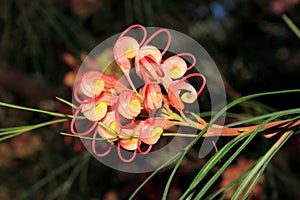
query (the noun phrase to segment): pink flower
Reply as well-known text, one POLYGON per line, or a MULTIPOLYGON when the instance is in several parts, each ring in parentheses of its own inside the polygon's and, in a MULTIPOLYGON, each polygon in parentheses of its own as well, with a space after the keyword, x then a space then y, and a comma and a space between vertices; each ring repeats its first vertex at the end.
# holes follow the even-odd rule
POLYGON ((140 140, 146 144, 151 145, 153 145, 157 143, 163 132, 164 126, 167 120, 161 117, 157 117, 155 118, 149 118, 144 121, 141 127, 140 132, 140 137, 139 135, 140 140))
POLYGON ((135 117, 136 117, 140 114, 142 107, 141 103, 142 101, 140 97, 136 95, 138 94, 137 93, 131 90, 123 90, 118 97, 118 99, 115 106, 115 114, 116 120, 118 124, 121 128, 127 128, 133 125, 135 117), (131 122, 129 124, 123 125, 121 121, 122 119, 122 121, 131 120, 131 122))
POLYGON ((116 62, 122 70, 125 73, 129 73, 131 66, 130 59, 132 59, 137 55, 139 48, 139 43, 133 38, 128 36, 124 36, 124 37, 119 38, 115 44, 114 47, 113 52, 114 50, 114 57, 116 62))
POLYGON ((90 97, 97 96, 103 91, 105 82, 101 79, 102 73, 95 71, 89 71, 82 76, 81 81, 79 85, 80 89, 80 92, 87 97, 90 97))
POLYGON ((119 142, 122 147, 127 150, 135 150, 137 149, 139 144, 138 142, 138 138, 140 126, 135 126, 134 128, 126 129, 121 129, 120 134, 122 136, 128 136, 128 138, 122 138, 119 142))
POLYGON ((163 97, 160 86, 158 83, 154 82, 148 82, 150 83, 146 83, 140 92, 144 98, 144 106, 146 111, 150 114, 154 114, 158 108, 160 108, 162 105, 163 97))
POLYGON ((155 47, 150 45, 146 45, 148 46, 144 46, 139 50, 137 55, 135 59, 135 66, 137 75, 142 79, 145 83, 155 81, 160 78, 164 77, 164 73, 160 65, 161 59, 162 59, 162 55, 160 51, 155 47))
POLYGON ((85 104, 83 104, 82 109, 81 111, 88 120, 93 121, 98 121, 100 120, 106 115, 107 111, 107 103, 103 102, 97 102, 93 101, 85 104))
POLYGON ((175 79, 177 79, 181 77, 186 73, 187 69, 187 65, 185 61, 180 57, 176 55, 177 56, 172 56, 166 59, 163 63, 164 68, 169 72, 168 74, 170 78, 175 79))
MULTIPOLYGON (((167 58, 163 58, 167 52, 171 42, 171 33, 166 29, 160 29, 147 38, 147 33, 145 28, 140 25, 133 25, 125 30, 119 37, 114 46, 113 52, 116 63, 122 70, 132 89, 125 87, 116 77, 104 74, 100 72, 92 70, 85 73, 76 84, 74 91, 74 98, 79 104, 74 114, 70 127, 73 134, 81 136, 85 136, 91 134, 93 139, 91 143, 93 153, 98 157, 102 157, 108 154, 111 150, 113 145, 117 145, 118 157, 124 162, 131 162, 135 157, 137 153, 142 154, 146 154, 150 152, 153 146, 158 142, 164 131, 181 124, 188 125, 193 122, 185 116, 183 110, 186 104, 194 103, 205 87, 206 81, 205 77, 199 73, 185 75, 187 71, 194 67, 196 63, 196 57, 189 53, 181 53, 167 58), (76 132, 74 126, 76 119, 81 111, 90 126, 85 130, 81 132, 76 132), (156 47, 150 44, 160 32, 167 34, 167 42, 165 48, 161 51, 156 47), (132 74, 130 72, 132 65, 135 67, 136 75, 141 78, 144 83, 140 88, 138 93, 131 79, 132 74), (132 36, 125 36, 132 28, 140 28, 144 33, 143 39, 139 42, 132 36), (186 81, 189 77, 201 77, 202 81, 202 85, 197 91, 191 84, 186 81), (126 159, 122 156, 122 150, 132 152, 132 156, 126 159), (187 66, 184 56, 190 57, 192 61, 190 66, 187 66), (147 149, 143 151, 144 145, 148 145, 147 149), (99 153, 100 149, 107 149, 103 152, 99 153)), ((192 127, 199 129, 196 125, 195 121, 192 127)))
POLYGON ((76 84, 75 87, 74 92, 74 96, 75 100, 79 103, 80 103, 84 102, 78 97, 79 93, 86 100, 90 100, 95 97, 99 96, 102 92, 103 91, 109 89, 113 89, 118 86, 119 87, 124 89, 126 87, 121 85, 115 77, 108 75, 102 73, 97 71, 89 71, 84 74, 83 75, 76 84))
MULTIPOLYGON (((106 114, 105 118, 101 120, 105 125, 114 131, 118 133, 119 131, 120 133, 120 128, 116 122, 115 120, 115 116, 113 111, 111 111, 106 114)), ((112 141, 117 138, 117 135, 114 133, 99 125, 97 128, 97 130, 99 134, 102 138, 105 138, 109 140, 107 141, 112 141)))
POLYGON ((198 96, 200 95, 204 88, 206 83, 206 81, 205 77, 201 74, 195 73, 197 74, 191 74, 187 76, 180 80, 175 81, 171 84, 169 85, 168 92, 169 100, 170 104, 178 110, 180 111, 184 109, 184 103, 192 103, 196 101, 198 96), (188 78, 194 76, 198 76, 202 78, 203 80, 201 88, 197 92, 195 88, 190 84, 184 81, 188 78))

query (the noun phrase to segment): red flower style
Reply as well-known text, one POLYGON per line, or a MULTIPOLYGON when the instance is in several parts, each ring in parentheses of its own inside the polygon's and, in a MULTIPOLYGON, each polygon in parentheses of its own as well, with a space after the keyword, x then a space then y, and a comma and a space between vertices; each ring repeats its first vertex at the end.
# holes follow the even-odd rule
POLYGON ((192 103, 196 101, 198 96, 200 95, 204 88, 206 83, 206 81, 205 77, 201 74, 197 74, 191 74, 187 76, 180 80, 175 81, 169 85, 168 89, 168 93, 170 102, 170 104, 178 110, 180 111, 184 109, 184 103, 192 103), (201 88, 197 92, 195 88, 190 84, 184 81, 188 78, 193 76, 197 76, 201 77, 203 81, 202 84, 201 88), (180 97, 179 95, 182 90, 186 91, 180 97))
POLYGON ((92 135, 92 152, 98 157, 106 156, 111 150, 113 145, 117 145, 119 158, 124 162, 131 162, 135 157, 137 153, 142 154, 146 154, 150 152, 152 148, 164 134, 164 132, 174 126, 181 124, 188 126, 190 121, 184 116, 185 104, 189 104, 195 102, 204 89, 206 82, 205 76, 199 73, 185 74, 196 65, 196 59, 193 54, 185 52, 168 57, 165 56, 171 44, 171 33, 166 29, 161 29, 155 32, 148 38, 146 28, 140 25, 133 25, 125 30, 118 38, 113 48, 114 58, 117 64, 123 72, 131 88, 129 88, 119 82, 117 78, 97 71, 87 71, 77 82, 74 89, 74 98, 79 104, 75 111, 70 127, 72 133, 79 136, 85 136, 92 135), (162 33, 166 34, 167 38, 166 46, 162 51, 150 43, 157 35, 162 33), (90 125, 85 131, 81 132, 75 131, 75 122, 82 119, 82 115, 79 119, 80 112, 90 125), (139 28, 143 31, 144 35, 141 41, 136 40, 133 36, 126 35, 130 30, 135 28, 139 28), (135 70, 137 75, 145 84, 137 90, 132 80, 130 70, 135 70), (200 77, 202 80, 202 84, 198 91, 186 80, 192 77, 200 77), (121 149, 133 152, 132 157, 128 159, 124 158, 121 153, 121 149), (183 57, 188 57, 193 59, 189 67, 183 57), (172 113, 179 117, 182 116, 181 120, 171 117, 172 113), (99 146, 103 146, 106 150, 99 153, 99 146), (146 150, 142 150, 145 146, 149 146, 146 150))
POLYGON ((137 55, 135 59, 135 66, 137 75, 142 79, 145 83, 155 81, 160 78, 164 77, 164 73, 160 65, 161 59, 162 59, 162 55, 158 48, 155 47, 150 45, 146 45, 148 46, 144 46, 139 50, 137 55))
POLYGON ((148 82, 150 83, 146 83, 142 89, 141 88, 140 92, 144 98, 144 107, 148 114, 155 114, 157 109, 161 107, 162 105, 163 99, 163 95, 161 91, 160 85, 156 82, 148 82))

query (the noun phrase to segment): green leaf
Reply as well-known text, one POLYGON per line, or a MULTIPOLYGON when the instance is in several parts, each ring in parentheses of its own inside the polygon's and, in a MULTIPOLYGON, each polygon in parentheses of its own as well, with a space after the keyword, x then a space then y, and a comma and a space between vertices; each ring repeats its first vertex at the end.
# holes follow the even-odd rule
POLYGON ((59 97, 57 97, 55 98, 62 102, 75 109, 77 109, 77 106, 76 106, 70 102, 66 100, 59 97))
MULTIPOLYGON (((267 92, 249 95, 241 98, 237 99, 230 103, 218 112, 212 119, 208 125, 210 126, 220 117, 229 109, 241 103, 242 102, 247 101, 247 100, 262 96, 271 95, 281 94, 290 93, 300 92, 300 89, 295 89, 291 90, 285 90, 281 91, 267 92)), ((204 133, 207 130, 208 126, 206 126, 199 134, 186 148, 182 155, 178 161, 171 174, 165 187, 165 188, 162 199, 166 199, 170 184, 175 174, 175 173, 179 167, 179 166, 187 152, 200 138, 204 133)))
POLYGON ((19 135, 25 132, 26 132, 43 127, 48 126, 54 124, 60 123, 70 120, 68 119, 57 119, 59 120, 54 120, 37 124, 24 126, 8 128, 1 129, 4 131, 0 131, 0 141, 6 140, 19 135))
POLYGON ((300 31, 299 29, 291 19, 285 14, 284 15, 283 13, 282 18, 289 27, 300 40, 300 31))
MULTIPOLYGON (((250 136, 235 152, 223 165, 218 171, 207 183, 201 190, 197 195, 195 199, 201 199, 203 196, 207 191, 213 184, 217 179, 240 153, 253 139, 261 130, 261 129, 264 125, 268 123, 274 119, 281 116, 274 115, 274 116, 266 120, 258 126, 258 127, 255 131, 250 134, 250 136)), ((202 179, 208 173, 216 163, 217 162, 213 163, 211 167, 207 169, 202 169, 207 165, 209 164, 214 157, 212 157, 200 171, 198 174, 205 173, 203 177, 202 175, 202 179)), ((215 154, 215 156, 225 149, 227 148, 227 152, 232 149, 233 146, 229 147, 225 147, 228 145, 225 145, 219 152, 215 154)), ((199 176, 197 180, 197 175, 191 185, 194 183, 195 184, 197 184, 202 180, 200 175, 199 176)), ((284 112, 286 113, 281 113, 281 115, 288 115, 291 113, 289 112, 284 112)), ((220 156, 220 160, 223 156, 227 155, 225 154, 222 156, 220 156)), ((232 142, 231 140, 228 144, 232 142)))
MULTIPOLYGON (((282 136, 262 157, 255 165, 255 166, 249 173, 245 178, 239 187, 236 191, 232 198, 234 199, 238 199, 242 194, 245 189, 246 189, 253 178, 256 174, 261 176, 262 170, 264 170, 266 166, 277 152, 293 134, 291 133, 290 133, 286 135, 282 135, 282 136), (258 171, 261 170, 261 172, 258 171)), ((248 198, 247 197, 253 189, 258 181, 256 176, 256 180, 255 178, 254 183, 251 184, 250 187, 243 198, 244 199, 248 198)))
POLYGON ((60 117, 66 117, 73 118, 73 116, 72 115, 68 115, 60 113, 54 112, 38 109, 31 108, 27 107, 21 106, 16 105, 2 102, 0 102, 0 106, 12 108, 21 110, 25 110, 28 111, 41 113, 53 116, 60 117))
MULTIPOLYGON (((300 112, 300 108, 294 108, 296 109, 292 109, 281 111, 279 111, 267 114, 262 115, 255 117, 250 118, 245 120, 242 120, 237 122, 231 123, 226 125, 226 127, 232 127, 253 122, 262 122, 260 121, 266 118, 273 117, 271 116, 277 115, 283 117, 281 116, 286 116, 294 114, 299 114, 300 112), (285 113, 290 113, 288 114, 283 114, 285 113), (282 114, 284 115, 281 115, 282 114)), ((275 118, 274 120, 276 120, 275 118)))

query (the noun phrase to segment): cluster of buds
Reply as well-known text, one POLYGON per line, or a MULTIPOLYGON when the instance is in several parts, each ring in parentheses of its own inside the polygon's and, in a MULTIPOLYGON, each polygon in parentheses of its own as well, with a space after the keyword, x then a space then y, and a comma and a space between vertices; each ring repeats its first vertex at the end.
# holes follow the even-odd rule
POLYGON ((133 25, 125 30, 119 37, 113 47, 114 60, 124 74, 126 84, 112 75, 105 74, 101 72, 93 70, 85 72, 77 82, 74 89, 74 98, 79 105, 74 113, 74 117, 71 123, 71 132, 76 135, 81 136, 86 136, 91 134, 94 139, 91 144, 93 153, 99 157, 105 156, 110 152, 113 145, 117 145, 119 158, 125 162, 129 162, 133 160, 137 153, 142 154, 146 154, 150 152, 153 145, 156 144, 165 131, 176 125, 184 125, 196 128, 201 130, 201 119, 196 117, 196 122, 187 118, 185 108, 186 104, 194 103, 205 87, 206 81, 204 76, 199 73, 192 73, 188 72, 196 65, 196 59, 194 55, 190 53, 179 53, 165 58, 171 43, 171 33, 166 29, 160 29, 147 38, 147 32, 146 28, 140 25, 133 25), (82 132, 76 131, 74 125, 79 113, 83 114, 85 118, 91 122, 91 126, 86 130, 82 132), (158 34, 166 34, 168 39, 166 46, 162 51, 155 46, 149 44, 158 34), (144 35, 140 42, 132 36, 127 36, 129 31, 137 27, 142 30, 144 35), (97 147, 99 140, 96 140, 99 136, 109 144, 107 150, 101 153, 98 152, 97 147), (197 90, 186 80, 192 77, 199 77, 202 79, 200 88, 197 90), (135 70, 135 74, 144 84, 137 88, 132 80, 132 76, 131 70, 135 70), (121 154, 121 148, 125 150, 133 152, 132 157, 126 160, 121 154), (192 61, 189 67, 184 57, 190 57, 192 61))

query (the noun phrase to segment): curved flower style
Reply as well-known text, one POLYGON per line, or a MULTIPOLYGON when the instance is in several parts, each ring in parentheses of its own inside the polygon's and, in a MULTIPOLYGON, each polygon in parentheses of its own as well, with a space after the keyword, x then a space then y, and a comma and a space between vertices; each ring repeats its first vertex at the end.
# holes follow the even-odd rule
POLYGON ((184 113, 189 113, 195 116, 195 119, 202 122, 200 117, 196 116, 193 112, 186 110, 185 105, 195 102, 204 89, 206 82, 204 75, 197 73, 187 74, 196 64, 196 59, 194 55, 185 51, 169 57, 166 54, 171 44, 171 33, 166 29, 160 29, 147 38, 147 32, 144 26, 138 25, 133 25, 125 30, 117 40, 113 48, 114 58, 117 64, 123 72, 131 88, 127 88, 113 76, 96 71, 87 71, 76 84, 74 90, 74 98, 79 104, 74 114, 71 124, 71 132, 76 135, 83 136, 91 135, 92 139, 91 145, 92 151, 97 157, 102 157, 107 155, 111 150, 113 145, 116 145, 119 158, 124 162, 131 162, 135 157, 137 153, 142 154, 147 154, 152 150, 152 146, 156 144, 167 130, 174 126, 183 125, 192 127, 200 130, 204 127, 187 118, 184 113), (74 125, 79 113, 82 113, 85 118, 89 121, 90 126, 83 132, 76 132, 74 125), (157 36, 162 33, 166 34, 167 38, 165 48, 161 50, 151 43, 157 36), (138 28, 142 30, 144 35, 140 42, 132 36, 125 35, 133 28, 138 28), (197 90, 186 79, 199 76, 202 80, 202 86, 197 90), (137 80, 138 76, 144 83, 137 92, 133 80, 137 80), (132 152, 131 158, 123 158, 121 151, 121 149, 132 152), (189 66, 186 57, 192 60, 189 66), (103 152, 99 153, 100 149, 107 149, 103 152), (136 73, 129 73, 132 68, 136 73), (135 75, 135 79, 130 79, 135 75))
POLYGON ((168 89, 169 100, 170 104, 178 110, 180 111, 184 109, 184 103, 192 103, 196 101, 198 96, 200 95, 203 90, 206 83, 206 81, 205 77, 201 74, 191 74, 178 81, 175 81, 171 84, 170 85, 168 89), (195 89, 192 85, 184 81, 188 78, 194 76, 198 76, 202 77, 203 81, 202 85, 198 92, 195 89), (181 97, 180 95, 181 91, 186 91, 181 94, 181 97))
POLYGON ((193 103, 197 98, 197 92, 193 86, 188 83, 180 81, 174 81, 169 87, 168 93, 170 105, 171 105, 177 109, 178 110, 183 110, 184 108, 184 102, 187 103, 193 103), (181 91, 184 91, 184 93, 180 96, 181 91))
POLYGON ((156 113, 156 110, 162 106, 163 96, 161 89, 158 83, 154 82, 149 82, 151 83, 146 83, 140 92, 144 98, 144 107, 148 114, 152 114, 156 113))
POLYGON ((158 48, 155 47, 150 45, 146 45, 148 46, 144 46, 139 50, 137 55, 135 59, 135 66, 137 75, 143 80, 147 83, 148 82, 155 81, 159 78, 161 78, 165 75, 160 65, 161 59, 162 59, 162 55, 158 48))

